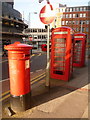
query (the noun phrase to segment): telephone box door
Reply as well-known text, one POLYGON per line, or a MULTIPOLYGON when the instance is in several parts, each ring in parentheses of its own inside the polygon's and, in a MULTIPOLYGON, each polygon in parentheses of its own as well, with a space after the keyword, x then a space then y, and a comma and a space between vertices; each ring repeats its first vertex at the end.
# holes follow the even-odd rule
POLYGON ((51 63, 50 76, 51 78, 58 79, 66 81, 68 81, 72 73, 73 69, 72 64, 73 64, 73 60, 72 58, 73 54, 72 41, 72 29, 68 27, 61 27, 54 29, 52 32, 52 37, 51 44, 52 42, 51 49, 51 63))
POLYGON ((86 34, 82 33, 76 33, 74 36, 74 53, 73 66, 78 67, 83 67, 85 64, 85 58, 86 44, 86 34))

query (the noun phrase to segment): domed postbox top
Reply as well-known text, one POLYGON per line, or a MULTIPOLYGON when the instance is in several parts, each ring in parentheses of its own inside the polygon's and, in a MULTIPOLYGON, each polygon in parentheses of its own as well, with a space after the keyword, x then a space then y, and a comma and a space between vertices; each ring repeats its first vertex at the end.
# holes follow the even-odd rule
POLYGON ((14 51, 23 50, 28 50, 32 49, 32 45, 29 45, 18 42, 13 43, 15 44, 6 45, 3 47, 7 50, 11 50, 9 51, 16 50, 14 51))

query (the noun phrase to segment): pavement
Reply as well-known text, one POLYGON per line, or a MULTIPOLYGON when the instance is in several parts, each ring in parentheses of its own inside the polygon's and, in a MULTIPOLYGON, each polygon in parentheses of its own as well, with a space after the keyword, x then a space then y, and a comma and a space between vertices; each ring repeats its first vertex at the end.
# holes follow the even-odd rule
MULTIPOLYGON (((90 59, 86 61, 86 63, 85 67, 79 68, 74 68, 73 75, 73 77, 69 80, 71 81, 65 82, 61 80, 51 79, 50 80, 50 87, 45 87, 45 78, 37 82, 31 86, 31 108, 23 112, 19 112, 11 116, 8 116, 4 111, 3 115, 3 119, 1 120, 6 120, 7 117, 8 119, 9 120, 10 120, 14 118, 17 120, 20 118, 22 120, 27 120, 27 118, 31 119, 32 118, 37 118, 41 119, 46 118, 54 118, 54 119, 58 118, 62 120, 63 119, 72 119, 72 118, 76 120, 78 119, 81 120, 83 119, 88 120, 90 119, 90 115, 87 113, 90 113, 89 104, 90 106, 90 98, 89 100, 90 94, 90 83, 89 79, 88 79, 90 75, 88 70, 90 66, 89 61, 90 63, 90 59)), ((7 102, 6 100, 4 105, 3 103, 3 107, 7 102)))

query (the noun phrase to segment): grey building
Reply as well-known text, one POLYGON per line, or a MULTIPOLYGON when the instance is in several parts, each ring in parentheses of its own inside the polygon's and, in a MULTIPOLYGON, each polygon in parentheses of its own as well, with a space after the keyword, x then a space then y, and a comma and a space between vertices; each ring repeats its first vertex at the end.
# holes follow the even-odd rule
POLYGON ((2 12, 0 16, 0 25, 2 28, 0 32, 1 34, 0 41, 2 41, 2 49, 3 51, 3 46, 6 44, 15 43, 13 42, 18 41, 23 42, 23 39, 22 38, 26 36, 26 35, 22 33, 23 30, 29 26, 23 22, 21 13, 18 11, 14 9, 14 2, 15 1, 11 0, 11 2, 2 2, 2 0, 0 0, 0 7, 2 12))
POLYGON ((24 31, 27 36, 28 34, 28 38, 25 38, 26 42, 33 45, 33 48, 37 48, 35 49, 41 48, 42 43, 43 44, 46 44, 47 42, 47 29, 41 28, 26 28, 28 29, 24 29, 26 30, 24 31))

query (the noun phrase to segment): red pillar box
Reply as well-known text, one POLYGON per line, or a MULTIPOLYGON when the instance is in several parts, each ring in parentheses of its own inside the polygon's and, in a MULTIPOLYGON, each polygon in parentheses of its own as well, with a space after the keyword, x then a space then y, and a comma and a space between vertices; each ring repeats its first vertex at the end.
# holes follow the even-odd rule
POLYGON ((76 67, 83 67, 85 64, 85 59, 86 45, 86 34, 84 33, 76 33, 74 36, 74 53, 73 66, 76 67))
POLYGON ((19 42, 14 42, 16 43, 5 46, 5 49, 8 50, 8 55, 9 67, 10 83, 10 92, 12 97, 16 99, 14 99, 12 100, 12 104, 13 104, 12 108, 17 112, 17 111, 21 111, 25 110, 25 107, 27 106, 24 106, 26 97, 27 96, 31 93, 30 80, 30 49, 32 49, 32 46, 24 44, 22 44, 19 42), (22 103, 23 99, 24 101, 22 105, 22 103), (24 107, 24 108, 22 107, 23 105, 24 107), (21 99, 22 97, 22 101, 21 99))
POLYGON ((69 80, 72 74, 73 68, 73 45, 72 41, 73 35, 73 30, 71 28, 67 27, 60 27, 58 28, 57 28, 52 31, 52 35, 51 42, 52 43, 51 48, 51 66, 50 73, 50 77, 56 79, 67 81, 69 80))

